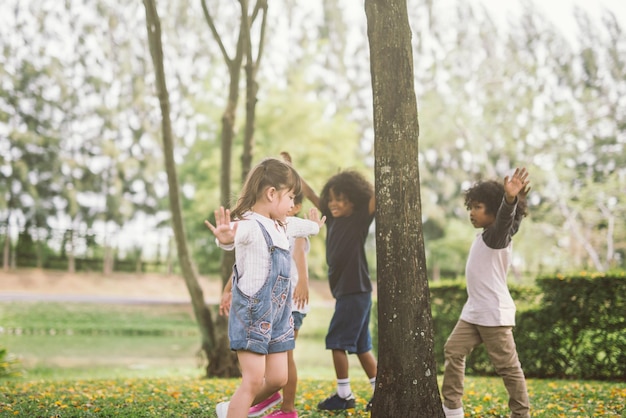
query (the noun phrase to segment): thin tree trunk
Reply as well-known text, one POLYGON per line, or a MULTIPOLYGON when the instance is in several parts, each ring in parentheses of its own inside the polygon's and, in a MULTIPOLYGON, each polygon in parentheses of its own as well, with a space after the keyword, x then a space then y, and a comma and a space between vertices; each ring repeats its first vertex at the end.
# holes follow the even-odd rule
POLYGON ((10 242, 11 238, 10 235, 9 226, 7 222, 5 238, 3 249, 3 268, 4 272, 9 270, 10 262, 10 242))
POLYGON ((113 273, 114 267, 114 259, 113 250, 109 243, 108 234, 105 233, 104 255, 103 264, 103 273, 105 276, 109 276, 113 273))
POLYGON ((156 7, 155 0, 144 0, 148 38, 152 57, 155 68, 157 93, 160 105, 162 117, 162 129, 165 165, 168 178, 170 208, 172 216, 172 222, 182 274, 191 297, 192 307, 202 335, 202 349, 208 357, 215 339, 213 325, 210 311, 205 304, 202 290, 198 282, 197 277, 187 246, 182 214, 182 209, 180 201, 180 194, 174 157, 174 144, 170 116, 169 97, 165 79, 161 38, 160 22, 156 7))
POLYGON ((68 272, 72 274, 74 274, 76 271, 75 253, 74 250, 74 230, 72 229, 69 233, 69 246, 70 246, 67 257, 68 257, 68 272))
POLYGON ((35 229, 35 237, 36 239, 34 240, 35 244, 36 258, 36 265, 38 269, 42 269, 43 267, 43 243, 45 239, 45 236, 43 240, 39 233, 39 229, 36 225, 35 229))

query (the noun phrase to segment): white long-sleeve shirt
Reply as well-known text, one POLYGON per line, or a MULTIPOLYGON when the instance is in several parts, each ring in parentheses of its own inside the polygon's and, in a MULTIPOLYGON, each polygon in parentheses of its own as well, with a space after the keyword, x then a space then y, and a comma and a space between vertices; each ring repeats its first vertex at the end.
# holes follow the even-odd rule
POLYGON ((482 234, 478 234, 470 250, 466 270, 468 299, 462 310, 461 319, 472 324, 484 326, 515 326, 516 306, 509 292, 506 279, 512 251, 512 243, 501 249, 493 249, 488 247, 484 241, 482 234))
POLYGON ((476 236, 469 253, 466 265, 466 273, 468 300, 463 308, 460 319, 472 324, 484 326, 515 326, 516 306, 510 294, 507 283, 507 275, 512 255, 512 236, 517 232, 522 218, 515 220, 517 201, 513 204, 509 204, 503 199, 494 223, 476 236))
MULTIPOLYGON (((319 226, 316 222, 295 217, 288 217, 286 221, 286 227, 282 227, 278 223, 271 219, 253 212, 248 212, 242 220, 238 221, 234 244, 228 245, 217 244, 222 248, 226 250, 236 249, 235 260, 239 276, 238 287, 245 294, 252 297, 265 283, 269 269, 269 255, 266 242, 262 232, 256 221, 260 222, 268 232, 275 246, 285 249, 290 251, 289 237, 304 237, 319 234, 319 226)), ((292 267, 291 275, 297 274, 292 267)))

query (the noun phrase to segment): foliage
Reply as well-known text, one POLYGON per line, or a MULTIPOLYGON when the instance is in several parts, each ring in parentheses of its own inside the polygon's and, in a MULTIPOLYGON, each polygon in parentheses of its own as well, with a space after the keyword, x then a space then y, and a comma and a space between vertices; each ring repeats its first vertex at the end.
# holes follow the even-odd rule
MULTIPOLYGON (((531 377, 623 380, 626 375, 626 280, 623 272, 606 274, 584 272, 578 275, 543 277, 538 280, 538 286, 508 285, 518 308, 516 321, 515 336, 518 352, 526 375, 531 377)), ((467 298, 464 281, 443 280, 430 285, 435 343, 435 353, 439 371, 443 370, 443 346, 459 318, 463 306, 467 298)), ((468 374, 495 374, 494 370, 483 346, 479 346, 467 359, 466 368, 468 374)), ((374 341, 376 341, 376 307, 374 307, 373 324, 374 341)))
MULTIPOLYGON (((474 236, 473 226, 465 219, 435 220, 432 219, 424 223, 424 237, 426 249, 426 257, 428 274, 431 281, 436 281, 440 278, 445 279, 455 279, 463 275, 468 251, 474 236), (443 224, 443 228, 441 236, 431 236, 426 229, 436 223, 443 224)), ((459 195, 459 206, 462 202, 462 197, 459 195)))
MULTIPOLYGON (((280 151, 289 151, 299 172, 319 194, 325 181, 340 169, 355 168, 367 173, 358 149, 359 141, 357 127, 341 115, 329 119, 324 114, 324 109, 327 104, 320 100, 303 100, 307 90, 313 88, 300 80, 288 89, 273 89, 259 110, 255 130, 255 163, 266 157, 279 157, 280 151), (307 143, 307 153, 301 153, 301 143, 307 143), (338 137, 342 140, 329 143, 329 138, 338 137)), ((218 176, 206 174, 219 173, 219 153, 206 154, 206 148, 219 149, 219 145, 211 140, 203 140, 195 143, 191 148, 192 153, 181 165, 181 179, 195 190, 193 195, 185 196, 183 200, 187 231, 197 265, 202 274, 218 271, 220 250, 215 245, 213 236, 208 232, 202 221, 207 218, 214 223, 213 211, 219 207, 218 176)), ((322 237, 312 237, 312 250, 309 257, 309 268, 313 277, 325 277, 325 263, 322 237)), ((240 177, 234 176, 232 185, 233 195, 231 201, 235 201, 243 182, 240 177)), ((242 150, 242 139, 238 137, 234 145, 236 155, 242 150)), ((241 173, 241 163, 237 160, 233 165, 233 172, 241 173)), ((307 212, 311 204, 305 200, 301 215, 307 212)))
POLYGON ((607 13, 600 28, 583 12, 578 17, 582 46, 570 42, 529 3, 520 18, 505 28, 496 27, 487 10, 480 10, 460 1, 450 27, 440 28, 448 14, 434 6, 424 5, 428 10, 413 9, 416 32, 423 31, 416 55, 416 84, 421 103, 420 110, 421 188, 424 192, 424 212, 426 217, 444 212, 446 220, 460 215, 455 200, 470 183, 478 179, 502 177, 513 165, 528 166, 532 176, 531 215, 541 226, 530 241, 533 247, 519 253, 528 272, 556 271, 563 266, 603 270, 622 264, 624 224, 616 221, 624 216, 625 202, 621 192, 624 186, 623 163, 623 106, 615 103, 624 87, 623 76, 614 71, 623 61, 623 28, 607 13), (431 50, 439 51, 439 56, 432 59, 431 50))
MULTIPOLYGON (((435 354, 439 372, 443 371, 444 358, 443 353, 443 347, 449 335, 458 321, 462 308, 467 298, 465 282, 461 280, 444 280, 430 284, 431 302, 435 343, 435 354)), ((468 358, 466 364, 466 370, 468 374, 493 374, 494 370, 483 347, 479 346, 468 358)), ((539 289, 531 286, 511 285, 510 291, 518 306, 535 306, 540 296, 539 289)), ((516 337, 518 345, 523 344, 523 339, 516 337)))
POLYGON ((8 352, 6 348, 0 345, 0 378, 17 377, 22 375, 23 371, 21 367, 21 361, 17 356, 13 354, 8 352))
MULTIPOLYGON (((84 417, 114 416, 123 417, 150 417, 154 416, 183 417, 211 416, 217 403, 227 400, 239 384, 238 379, 202 379, 186 377, 169 378, 147 378, 135 379, 125 378, 101 380, 16 380, 0 381, 0 416, 43 416, 84 417)), ((618 417, 623 413, 626 400, 626 385, 597 382, 531 380, 527 381, 532 404, 531 417, 557 417, 576 416, 599 417, 618 417)), ((300 379, 296 400, 299 416, 304 417, 352 416, 359 417, 369 417, 364 408, 371 393, 367 382, 354 382, 352 386, 357 398, 357 408, 351 413, 316 412, 316 404, 335 389, 333 380, 300 379)), ((464 408, 470 416, 497 417, 508 415, 507 394, 499 378, 468 377, 465 382, 464 408)))
POLYGON ((626 274, 622 273, 603 274, 583 272, 573 276, 542 277, 536 282, 544 295, 539 306, 521 314, 518 329, 524 341, 519 354, 525 365, 525 372, 529 375, 560 378, 571 377, 586 379, 626 379, 626 274))
MULTIPOLYGON (((514 164, 528 165, 534 179, 530 200, 533 230, 521 229, 532 238, 518 248, 518 265, 524 275, 554 271, 565 266, 600 269, 618 268, 625 263, 626 203, 623 196, 624 182, 624 65, 623 24, 607 12, 599 22, 578 11, 576 42, 572 42, 531 6, 504 28, 497 26, 488 11, 459 1, 452 14, 437 3, 416 4, 409 10, 414 33, 415 85, 420 104, 420 181, 424 220, 445 235, 427 237, 430 267, 459 265, 459 249, 453 245, 459 233, 446 225, 465 217, 459 198, 468 184, 479 178, 502 177, 514 164)), ((134 32, 144 24, 137 2, 118 7, 101 0, 78 2, 11 0, 2 2, 0 74, 5 82, 0 87, 0 148, 0 222, 7 222, 14 240, 17 228, 32 228, 32 238, 59 252, 59 240, 49 234, 50 228, 68 228, 80 234, 94 233, 101 247, 142 245, 147 251, 154 240, 144 238, 147 231, 168 235, 170 218, 164 197, 168 189, 158 142, 159 126, 144 34, 134 32)), ((318 191, 325 179, 339 168, 372 166, 373 150, 371 81, 364 15, 345 17, 351 9, 325 3, 323 13, 315 1, 275 1, 269 7, 266 58, 259 69, 254 159, 290 149, 301 172, 318 191)), ((163 4, 164 53, 171 91, 173 127, 176 138, 176 161, 180 168, 185 220, 194 259, 202 272, 211 271, 218 255, 201 224, 218 203, 219 133, 227 77, 225 66, 213 65, 220 53, 215 42, 206 42, 207 32, 199 2, 182 1, 163 4)), ((229 7, 219 7, 218 26, 221 33, 233 34, 239 17, 229 7)), ((322 244, 315 243, 311 253, 313 272, 323 278, 322 244)), ((85 247, 70 237, 63 248, 71 253, 85 247)), ((240 155, 243 129, 239 124, 233 156, 240 155)), ((233 191, 242 180, 234 177, 233 191)))

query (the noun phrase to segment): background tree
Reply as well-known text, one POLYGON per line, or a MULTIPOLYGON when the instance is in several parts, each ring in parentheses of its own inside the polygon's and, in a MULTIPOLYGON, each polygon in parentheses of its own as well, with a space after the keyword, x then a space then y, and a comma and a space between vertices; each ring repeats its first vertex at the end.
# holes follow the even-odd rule
POLYGON ((169 97, 166 84, 163 61, 163 51, 161 43, 161 34, 160 21, 154 0, 143 0, 146 11, 146 22, 150 52, 152 56, 155 69, 157 94, 161 110, 162 122, 163 150, 168 178, 169 193, 172 218, 172 227, 174 231, 179 261, 184 279, 191 297, 191 301, 195 316, 198 322, 202 337, 202 348, 207 355, 212 349, 215 338, 211 313, 205 304, 202 289, 198 283, 194 266, 188 252, 180 200, 180 194, 174 155, 174 140, 171 127, 169 97))
MULTIPOLYGON (((239 30, 229 33, 238 33, 234 55, 231 57, 217 28, 206 1, 201 1, 205 19, 218 45, 228 69, 229 82, 227 86, 228 90, 226 105, 221 118, 221 135, 220 146, 221 150, 220 185, 220 204, 226 208, 230 208, 231 192, 232 152, 235 130, 236 113, 240 94, 240 81, 242 64, 246 53, 249 40, 248 2, 244 0, 239 2, 241 13, 239 20, 240 24, 239 30)), ((227 319, 217 316, 215 325, 216 333, 213 349, 207 352, 207 376, 218 376, 223 377, 240 375, 236 357, 229 349, 229 342, 227 332, 227 319)), ((234 262, 234 252, 222 252, 220 273, 223 287, 231 275, 234 262)))
MULTIPOLYGON (((536 173, 529 216, 514 264, 519 279, 531 282, 537 274, 557 271, 623 268, 625 264, 626 213, 624 147, 624 34, 622 22, 607 12, 600 22, 578 10, 576 39, 564 35, 529 2, 522 14, 501 25, 483 8, 467 2, 445 3, 411 0, 409 10, 414 37, 415 88, 420 101, 420 189, 424 238, 431 277, 439 270, 442 277, 461 275, 471 230, 459 195, 474 179, 502 175, 513 161, 521 161, 536 173)), ((5 268, 15 256, 15 240, 46 265, 46 254, 70 261, 74 247, 84 257, 103 258, 105 214, 114 211, 108 241, 118 260, 141 245, 163 248, 161 241, 135 238, 156 232, 171 239, 171 220, 165 197, 168 187, 158 138, 159 116, 153 95, 145 93, 153 84, 144 38, 135 32, 142 19, 141 4, 112 5, 105 1, 6 0, 0 3, 0 220, 8 223, 3 227, 5 268)), ((220 145, 223 121, 232 122, 232 155, 243 155, 247 140, 253 156, 268 156, 288 148, 301 171, 317 189, 341 167, 373 167, 372 97, 365 17, 350 3, 273 0, 268 13, 262 66, 248 67, 248 54, 259 45, 262 13, 257 15, 241 58, 233 84, 227 66, 217 64, 222 53, 218 42, 206 42, 206 24, 200 1, 161 2, 170 108, 185 225, 189 247, 201 273, 211 277, 219 268, 220 252, 201 223, 220 201, 229 202, 241 180, 229 172, 245 172, 245 163, 235 158, 229 171, 228 192, 220 192, 220 145), (246 125, 246 106, 257 102, 252 125, 246 125), (244 87, 253 92, 243 104, 238 98, 244 87), (227 108, 232 91, 237 105, 227 108), (245 81, 241 75, 244 64, 248 70, 245 81), (296 151, 306 142, 306 154, 296 151)), ((205 0, 230 58, 235 56, 241 30, 241 3, 205 0)), ((323 236, 312 238, 312 277, 324 278, 323 236)), ((172 259, 172 272, 180 273, 176 259, 172 259)), ((226 274, 233 262, 224 263, 226 274)))
POLYGON ((418 416, 443 417, 438 386, 434 350, 434 342, 422 226, 418 153, 419 124, 414 85, 411 33, 406 0, 365 0, 365 9, 367 17, 370 52, 374 115, 376 187, 376 227, 378 291, 379 359, 372 416, 418 416))
MULTIPOLYGON (((239 81, 243 63, 245 62, 246 94, 244 142, 242 157, 242 183, 251 167, 254 147, 254 132, 258 87, 257 72, 263 52, 264 39, 267 14, 267 0, 257 0, 250 13, 248 0, 239 0, 240 10, 240 23, 234 57, 231 58, 217 29, 212 15, 205 0, 201 0, 205 19, 219 47, 228 68, 229 78, 227 106, 222 117, 221 146, 222 153, 221 162, 220 202, 223 207, 230 208, 231 159, 235 129, 235 119, 240 90, 239 81), (253 44, 251 36, 251 29, 257 19, 260 18, 256 57, 253 52, 253 44)), ((240 375, 235 353, 230 351, 227 333, 227 321, 219 316, 216 321, 216 339, 213 351, 208 353, 207 375, 224 377, 240 375)), ((234 263, 234 252, 224 252, 222 256, 221 269, 223 287, 231 277, 234 263)))
MULTIPOLYGON (((48 237, 47 219, 55 214, 54 201, 60 193, 60 188, 57 180, 60 166, 59 155, 61 141, 58 128, 64 116, 59 105, 66 99, 61 94, 65 82, 59 72, 62 62, 57 56, 50 54, 43 55, 38 53, 49 41, 46 35, 55 38, 42 15, 33 21, 23 8, 17 7, 9 12, 13 28, 19 36, 7 37, 4 42, 2 67, 0 75, 3 81, 0 91, 0 119, 2 129, 0 133, 0 191, 3 195, 0 199, 1 222, 5 223, 7 235, 12 222, 20 228, 19 239, 26 239, 31 245, 21 246, 26 250, 25 257, 36 258, 36 265, 42 267, 42 249, 48 237), (33 36, 37 33, 43 33, 41 37, 33 36)), ((10 264, 10 239, 4 239, 3 265, 6 270, 10 264)))

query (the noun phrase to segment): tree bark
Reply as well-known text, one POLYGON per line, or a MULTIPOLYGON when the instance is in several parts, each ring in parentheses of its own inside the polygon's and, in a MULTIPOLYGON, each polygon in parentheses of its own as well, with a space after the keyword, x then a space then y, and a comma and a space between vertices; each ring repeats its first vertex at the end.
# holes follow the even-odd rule
POLYGON ((374 107, 375 153, 377 281, 378 289, 379 358, 377 379, 371 417, 444 417, 437 381, 437 372, 434 353, 434 343, 421 216, 418 156, 419 125, 414 85, 413 61, 406 0, 365 0, 371 60, 371 71, 374 107))
POLYGON ((74 230, 72 229, 69 234, 70 246, 70 248, 68 252, 68 272, 73 275, 76 271, 75 245, 74 240, 74 230))
POLYGON ((10 264, 10 260, 11 238, 10 233, 9 222, 7 218, 6 230, 3 248, 3 269, 5 272, 9 271, 10 264))

